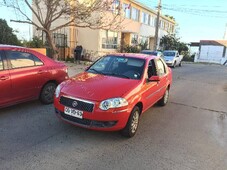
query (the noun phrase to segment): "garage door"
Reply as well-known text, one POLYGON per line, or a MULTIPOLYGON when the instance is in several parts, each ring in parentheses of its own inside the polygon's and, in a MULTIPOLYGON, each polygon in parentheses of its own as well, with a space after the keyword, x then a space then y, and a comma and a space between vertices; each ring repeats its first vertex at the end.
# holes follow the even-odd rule
POLYGON ((202 60, 209 62, 215 62, 220 63, 223 56, 222 57, 224 48, 223 46, 201 46, 200 57, 199 59, 202 60))

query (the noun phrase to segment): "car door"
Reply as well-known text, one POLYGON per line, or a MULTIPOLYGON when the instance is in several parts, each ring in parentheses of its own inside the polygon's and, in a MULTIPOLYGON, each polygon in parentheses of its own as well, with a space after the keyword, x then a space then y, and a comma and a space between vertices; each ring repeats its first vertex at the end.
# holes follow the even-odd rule
POLYGON ((7 67, 7 63, 3 54, 1 50, 0 51, 0 107, 4 105, 7 105, 11 100, 11 94, 12 96, 11 89, 11 83, 9 71, 7 67))
POLYGON ((159 76, 158 87, 157 96, 158 94, 158 100, 163 96, 167 87, 168 81, 168 68, 163 60, 164 59, 159 58, 154 60, 156 61, 155 62, 157 74, 159 76))
POLYGON ((32 98, 37 97, 38 94, 42 85, 43 85, 45 80, 42 76, 45 71, 41 69, 41 68, 43 64, 41 60, 37 66, 37 61, 34 58, 35 56, 31 54, 26 52, 16 51, 6 51, 6 54, 8 61, 9 59, 10 67, 11 68, 9 72, 11 77, 12 89, 12 96, 13 100, 18 101, 18 102, 32 98))
POLYGON ((146 81, 143 85, 142 90, 143 95, 142 98, 143 98, 144 110, 146 110, 154 104, 156 103, 156 102, 159 98, 158 92, 159 88, 159 82, 157 81, 149 81, 148 79, 152 76, 157 76, 156 68, 154 59, 152 59, 149 61, 146 71, 147 69, 146 76, 146 81))

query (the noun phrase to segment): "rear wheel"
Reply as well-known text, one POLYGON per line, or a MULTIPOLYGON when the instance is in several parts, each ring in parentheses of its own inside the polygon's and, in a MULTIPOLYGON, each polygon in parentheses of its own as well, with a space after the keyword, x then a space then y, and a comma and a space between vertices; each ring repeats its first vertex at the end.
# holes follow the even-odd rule
POLYGON ((169 95, 169 88, 167 88, 164 95, 163 96, 158 102, 158 105, 163 106, 164 106, 168 103, 169 95))
POLYGON ((44 104, 49 104, 53 103, 55 90, 56 88, 56 84, 54 83, 47 83, 43 88, 40 94, 40 101, 44 104))
POLYGON ((139 119, 140 113, 141 112, 138 106, 135 106, 132 111, 129 118, 127 123, 125 127, 121 132, 122 135, 129 138, 134 136, 135 135, 138 128, 139 123, 139 119))

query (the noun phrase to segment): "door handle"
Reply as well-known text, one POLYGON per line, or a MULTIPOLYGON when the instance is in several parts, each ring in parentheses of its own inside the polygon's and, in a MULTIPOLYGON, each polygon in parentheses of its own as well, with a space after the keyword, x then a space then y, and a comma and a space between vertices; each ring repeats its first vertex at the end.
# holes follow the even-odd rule
POLYGON ((2 76, 1 75, 0 80, 6 80, 10 78, 7 76, 2 76))

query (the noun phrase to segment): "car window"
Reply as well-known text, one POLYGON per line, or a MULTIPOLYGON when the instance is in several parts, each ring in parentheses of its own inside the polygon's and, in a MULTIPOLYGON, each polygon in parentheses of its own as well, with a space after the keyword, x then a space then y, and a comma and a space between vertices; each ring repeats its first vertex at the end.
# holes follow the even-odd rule
POLYGON ((159 76, 163 76, 166 72, 165 66, 161 59, 158 59, 156 63, 157 72, 159 76))
POLYGON ((36 56, 32 55, 34 61, 36 66, 39 66, 44 65, 42 61, 38 58, 36 56))
POLYGON ((175 52, 163 52, 163 55, 166 56, 175 56, 175 52))
POLYGON ((157 52, 151 51, 142 51, 141 53, 150 55, 154 55, 157 56, 157 52))
POLYGON ((35 62, 33 58, 33 55, 29 53, 14 51, 7 51, 7 56, 10 61, 12 68, 17 68, 28 67, 35 66, 35 62))
POLYGON ((140 79, 143 73, 145 61, 146 60, 128 57, 116 56, 107 56, 105 57, 104 57, 98 61, 88 69, 88 72, 113 76, 125 78, 136 79, 140 79))
POLYGON ((154 61, 153 59, 149 61, 148 70, 147 74, 148 76, 149 79, 151 76, 156 76, 157 75, 155 66, 154 61))
POLYGON ((3 60, 1 56, 1 53, 0 55, 0 70, 1 70, 5 69, 3 67, 3 60))

